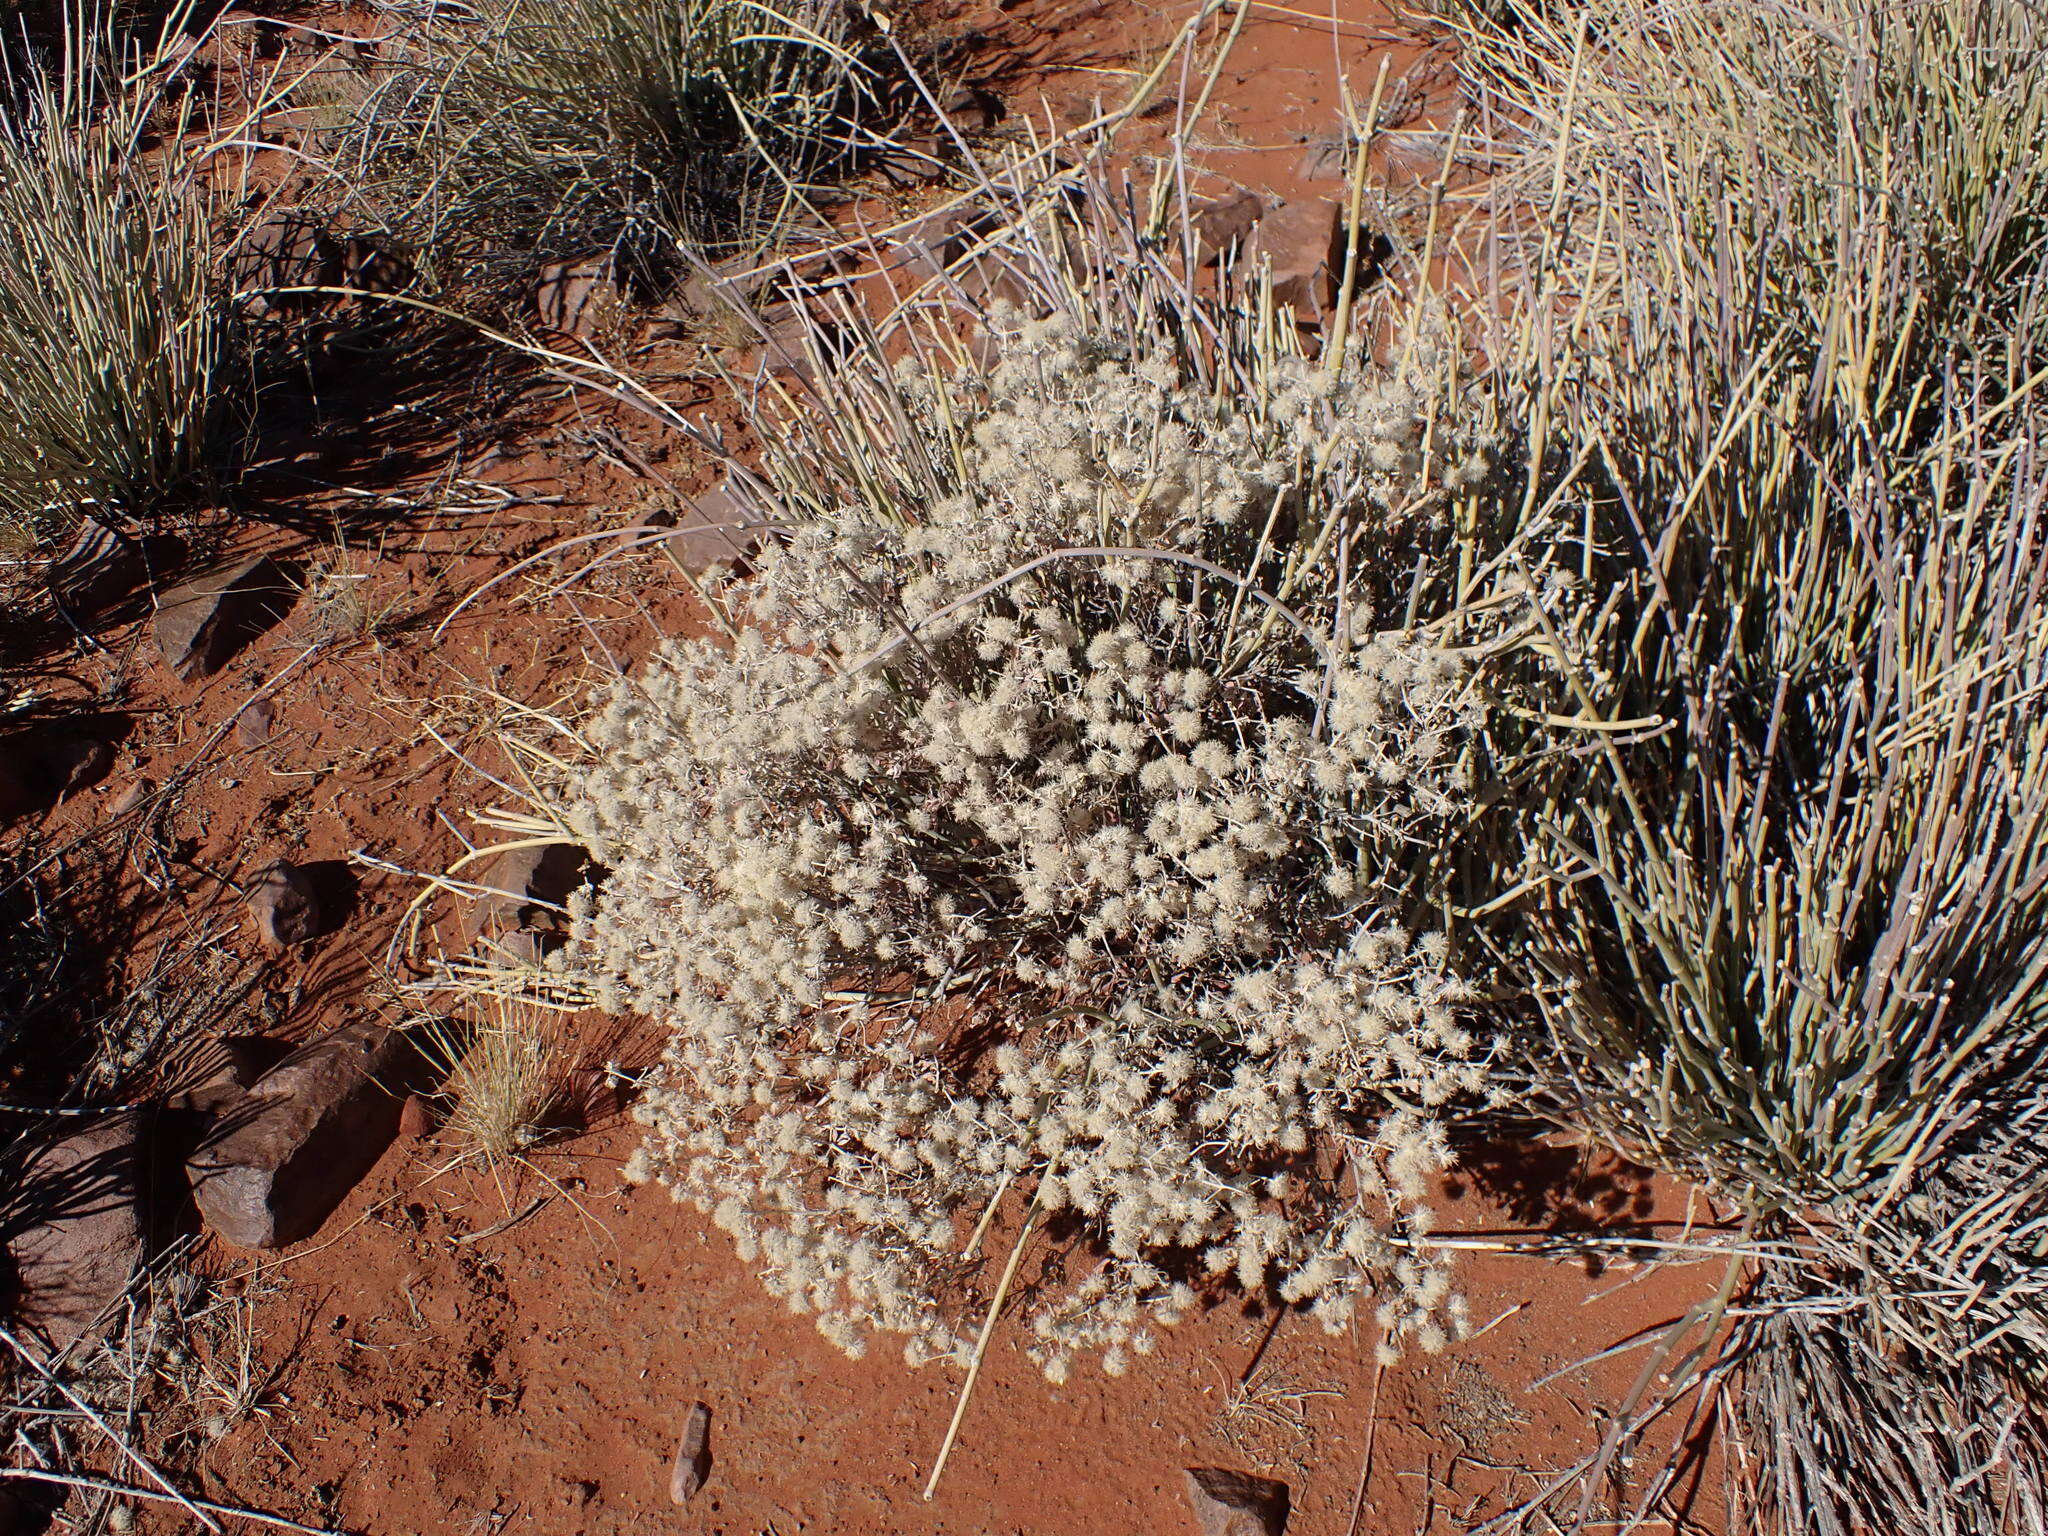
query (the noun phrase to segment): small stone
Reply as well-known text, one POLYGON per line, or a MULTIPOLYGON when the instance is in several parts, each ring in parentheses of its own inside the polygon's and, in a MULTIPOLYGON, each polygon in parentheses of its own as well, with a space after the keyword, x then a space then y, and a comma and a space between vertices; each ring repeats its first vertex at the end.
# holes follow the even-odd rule
POLYGON ((965 85, 941 103, 942 114, 947 121, 965 133, 982 133, 994 129, 1006 116, 1006 106, 999 96, 981 85, 965 85))
POLYGON ((398 1137, 410 1141, 422 1140, 432 1134, 436 1121, 434 1110, 429 1100, 422 1094, 412 1093, 407 1095, 401 1107, 398 1122, 398 1137))
POLYGON ((125 815, 137 809, 147 798, 154 788, 153 782, 145 776, 139 776, 133 780, 113 799, 108 808, 108 815, 113 816, 125 815))
POLYGON ((953 147, 952 137, 937 133, 925 133, 893 141, 869 163, 891 189, 912 187, 935 180, 944 174, 947 154, 953 147))
POLYGON ((1290 1490, 1284 1482, 1214 1467, 1186 1468, 1188 1498, 1203 1536, 1283 1536, 1290 1510, 1290 1490))
POLYGON ((543 844, 508 850, 496 857, 479 883, 483 888, 471 912, 469 934, 472 941, 489 931, 509 934, 521 931, 552 936, 564 930, 567 921, 559 909, 583 880, 587 857, 581 848, 568 844, 543 844))
POLYGON ((737 493, 729 479, 684 502, 679 515, 672 515, 677 531, 658 546, 691 574, 699 574, 715 565, 733 565, 747 560, 757 547, 764 518, 737 493), (757 525, 752 530, 742 525, 757 525))
POLYGON ((280 212, 267 217, 249 230, 228 258, 229 280, 242 291, 238 302, 244 313, 260 319, 297 306, 320 295, 269 292, 265 290, 336 287, 344 273, 344 249, 310 216, 296 212, 280 212))
POLYGON ((1320 314, 1334 301, 1335 288, 1343 263, 1339 204, 1327 199, 1309 199, 1285 203, 1263 216, 1247 246, 1248 270, 1256 270, 1261 262, 1270 261, 1275 302, 1320 314))
POLYGON ((57 1141, 29 1159, 15 1200, 26 1224, 9 1243, 17 1279, 22 1317, 61 1349, 94 1327, 125 1289, 143 1252, 142 1199, 137 1116, 120 1113, 57 1141))
POLYGON ((257 874, 248 887, 248 907, 259 938, 269 948, 282 949, 309 941, 321 932, 321 913, 317 890, 303 870, 280 859, 257 874))
POLYGON ((1250 191, 1241 190, 1234 194, 1205 201, 1195 206, 1188 217, 1195 239, 1197 259, 1205 265, 1212 264, 1228 252, 1243 246, 1265 213, 1265 200, 1250 191))
POLYGON ((673 298, 664 307, 664 313, 679 320, 689 316, 717 315, 737 309, 745 311, 773 278, 773 272, 758 270, 758 263, 734 259, 693 271, 681 284, 673 298))
POLYGON ((708 1438, 712 1410, 700 1400, 691 1409, 679 1442, 672 1468, 670 1491, 672 1502, 681 1506, 691 1500, 707 1480, 712 1464, 708 1438))
POLYGON ((381 1155, 395 1131, 400 1103, 384 1083, 401 1067, 410 1043, 384 1026, 366 1022, 345 1026, 291 1054, 252 1084, 238 1112, 223 1119, 186 1164, 197 1206, 210 1227, 227 1243, 252 1248, 277 1248, 310 1235, 381 1155))
POLYGON ((154 633, 167 664, 180 681, 191 681, 217 671, 241 645, 282 616, 297 593, 280 566, 267 556, 256 556, 233 565, 206 572, 178 586, 159 600, 154 633))
MULTIPOLYGON (((926 217, 906 231, 900 243, 908 270, 918 278, 932 277, 954 267, 1000 231, 1004 221, 1000 214, 993 212, 971 214, 963 210, 950 210, 926 217)), ((979 259, 966 265, 979 266, 979 259)))
POLYGON ((274 718, 274 706, 268 698, 257 698, 244 707, 236 717, 235 728, 237 739, 242 746, 251 748, 263 745, 269 739, 274 718))
POLYGON ((623 295, 616 281, 614 260, 607 255, 574 261, 555 261, 541 267, 536 292, 536 303, 540 325, 547 330, 570 336, 590 336, 607 314, 618 310, 623 295))

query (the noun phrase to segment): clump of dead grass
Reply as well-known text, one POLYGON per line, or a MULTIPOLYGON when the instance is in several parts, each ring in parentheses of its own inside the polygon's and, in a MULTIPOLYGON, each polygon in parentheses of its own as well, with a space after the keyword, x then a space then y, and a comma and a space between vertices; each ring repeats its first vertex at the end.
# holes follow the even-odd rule
POLYGON ((839 158, 877 96, 854 9, 824 0, 798 0, 778 8, 753 0, 579 0, 543 5, 526 0, 492 0, 472 8, 438 13, 411 32, 341 135, 336 163, 358 202, 366 196, 445 278, 530 274, 534 261, 611 257, 628 276, 677 265, 677 242, 693 251, 754 250, 805 207, 805 189, 839 158))
POLYGON ((522 1159, 558 1125, 571 1102, 575 1041, 559 1011, 527 1005, 512 997, 480 997, 477 1008, 466 1019, 431 1014, 411 1026, 429 1059, 445 1074, 441 1095, 447 1106, 442 1130, 454 1144, 489 1165, 522 1159))

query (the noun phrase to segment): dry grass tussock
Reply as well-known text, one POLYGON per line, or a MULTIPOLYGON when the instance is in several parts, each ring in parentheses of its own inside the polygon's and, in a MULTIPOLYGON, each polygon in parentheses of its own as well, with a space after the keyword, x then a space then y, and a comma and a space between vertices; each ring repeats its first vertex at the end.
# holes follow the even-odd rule
POLYGON ((857 125, 875 107, 876 89, 853 9, 827 0, 800 0, 778 9, 752 0, 490 0, 477 6, 442 10, 411 30, 336 135, 334 170, 349 192, 350 217, 374 215, 419 251, 442 279, 528 277, 534 260, 617 256, 629 272, 676 269, 690 254, 757 249, 806 209, 810 180, 846 157, 857 125))
POLYGON ((1519 844, 1524 900, 1495 937, 1504 959, 1527 975, 1543 1030, 1536 1066, 1552 1112, 1718 1192, 1798 1256, 1742 1274, 1751 1302, 1718 1369, 1740 1369, 1753 1505, 1768 1530, 1986 1532, 2041 1527, 2048 1463, 2036 1395, 2048 1358, 2039 1125, 2048 1107, 2048 858, 2038 832, 2048 809, 2048 617, 2039 574, 2048 510, 2044 240, 2048 240, 2048 16, 2023 3, 1773 8, 1515 4, 1508 24, 1468 23, 1465 65, 1475 89, 1527 129, 1491 149, 1502 195, 1488 211, 1517 282, 1510 324, 1490 343, 1527 497, 1550 515, 1533 529, 1582 580, 1546 617, 1585 715, 1658 726, 1603 734, 1530 804, 1519 844))
POLYGON ((551 1009, 530 1007, 511 997, 481 997, 472 1017, 462 1018, 431 1014, 414 1021, 410 1029, 438 1070, 448 1111, 442 1126, 449 1141, 490 1165, 518 1160, 543 1140, 569 1106, 576 1042, 563 1015, 551 1009))

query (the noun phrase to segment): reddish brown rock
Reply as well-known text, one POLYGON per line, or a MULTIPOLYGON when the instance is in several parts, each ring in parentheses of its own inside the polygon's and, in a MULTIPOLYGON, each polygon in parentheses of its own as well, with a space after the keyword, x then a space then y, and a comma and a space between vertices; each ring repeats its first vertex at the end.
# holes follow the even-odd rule
POLYGON ((108 1315, 127 1285, 143 1252, 142 1199, 137 1117, 123 1113, 108 1118, 51 1144, 31 1158, 22 1176, 20 1202, 27 1224, 9 1244, 17 1277, 22 1318, 60 1348, 76 1340, 108 1315))
POLYGON ((423 1139, 431 1134, 435 1128, 436 1116, 430 1101, 423 1094, 413 1093, 407 1095, 401 1107, 398 1122, 398 1134, 401 1139, 410 1141, 423 1139))
POLYGON ((244 313, 259 319, 319 298, 317 294, 292 293, 287 290, 336 286, 345 272, 343 247, 307 214, 281 211, 266 218, 247 231, 228 259, 229 280, 241 291, 238 302, 244 313))
POLYGON ((241 644, 284 614, 297 591, 278 564, 266 556, 256 556, 233 565, 205 572, 171 590, 159 600, 154 628, 157 641, 169 669, 181 680, 190 681, 217 671, 241 644))
POLYGON ((236 716, 235 729, 238 742, 243 746, 252 748, 264 744, 269 739, 274 719, 274 706, 268 698, 258 698, 249 702, 236 716))
POLYGON ((710 1474, 711 1460, 708 1437, 712 1410, 701 1401, 694 1404, 686 1420, 671 1469, 670 1496, 675 1505, 686 1504, 702 1487, 710 1474))
POLYGON ((146 799, 155 787, 152 781, 145 776, 138 776, 132 780, 119 792, 108 806, 107 811, 110 816, 121 816, 137 809, 146 799))
POLYGON ((678 530, 670 537, 660 541, 660 548, 691 574, 700 573, 715 565, 731 565, 747 560, 758 546, 763 518, 727 481, 685 501, 678 513, 663 513, 660 518, 678 530))
POLYGON ((484 888, 471 911, 469 933, 472 940, 486 933, 509 935, 521 933, 550 936, 566 931, 567 922, 559 909, 582 881, 586 860, 583 850, 570 844, 543 844, 508 850, 496 857, 478 883, 484 888))
POLYGON ((187 1163, 195 1200, 208 1225, 224 1240, 240 1247, 277 1248, 310 1235, 383 1152, 395 1132, 400 1101, 388 1085, 406 1061, 407 1043, 381 1024, 361 1023, 343 1027, 292 1054, 255 1081, 236 1113, 225 1118, 187 1163))
POLYGON ((1285 203, 1263 216, 1247 245, 1246 254, 1252 271, 1266 261, 1271 263, 1273 291, 1276 303, 1319 314, 1332 305, 1344 258, 1339 204, 1327 199, 1308 199, 1285 203))
POLYGON ((1187 1491, 1192 1510, 1203 1536, 1283 1536, 1290 1510, 1290 1492, 1286 1483, 1215 1467, 1186 1468, 1187 1491))
POLYGON ((1242 190, 1229 196, 1208 200, 1197 205, 1190 211, 1189 221, 1195 240, 1197 259, 1206 265, 1219 260, 1225 253, 1242 247, 1249 239, 1265 212, 1265 201, 1256 194, 1242 190))
POLYGON ((1006 105, 1000 96, 985 87, 971 84, 962 86, 940 104, 945 119, 963 133, 985 133, 999 125, 1007 115, 1006 105))
POLYGON ((259 938, 269 948, 282 949, 306 942, 322 932, 322 916, 318 893, 312 881, 302 869, 280 859, 257 874, 248 886, 248 908, 259 938))

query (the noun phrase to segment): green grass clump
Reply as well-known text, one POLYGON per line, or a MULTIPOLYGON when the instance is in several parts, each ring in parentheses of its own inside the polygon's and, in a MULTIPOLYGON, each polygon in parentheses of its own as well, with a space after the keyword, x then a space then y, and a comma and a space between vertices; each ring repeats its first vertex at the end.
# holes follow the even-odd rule
POLYGON ((61 529, 89 509, 116 516, 144 513, 199 465, 221 419, 229 315, 216 280, 204 211, 176 175, 142 153, 145 111, 119 99, 87 49, 79 45, 58 64, 22 66, 0 118, 0 540, 19 545, 61 529))
POLYGON ((566 0, 558 5, 489 0, 468 19, 428 26, 362 106, 342 141, 348 174, 366 180, 394 226, 452 275, 530 270, 534 259, 578 259, 611 252, 639 262, 660 262, 676 239, 700 249, 750 248, 765 239, 800 199, 807 180, 839 156, 870 92, 869 76, 854 49, 849 9, 820 0, 796 0, 778 11, 754 0, 566 0))

